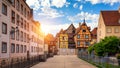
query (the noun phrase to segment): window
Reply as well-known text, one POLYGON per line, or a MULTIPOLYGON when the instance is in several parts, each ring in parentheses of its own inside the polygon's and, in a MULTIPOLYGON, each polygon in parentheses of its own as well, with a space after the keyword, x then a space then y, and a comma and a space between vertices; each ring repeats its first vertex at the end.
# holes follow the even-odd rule
POLYGON ((4 4, 2 4, 2 14, 7 15, 7 6, 4 4))
POLYGON ((23 5, 21 3, 21 14, 23 14, 23 5))
POLYGON ((29 42, 29 34, 25 34, 27 35, 27 42, 29 42))
POLYGON ((29 10, 27 13, 27 17, 29 20, 29 10))
POLYGON ((84 30, 83 28, 82 32, 86 32, 85 28, 84 30))
POLYGON ((21 53, 23 53, 23 45, 21 45, 21 53))
POLYGON ((7 43, 6 42, 2 42, 2 53, 7 53, 7 43))
POLYGON ((85 38, 88 39, 89 37, 89 35, 85 35, 85 38))
POLYGON ((11 27, 11 39, 15 39, 15 28, 13 27, 11 27))
POLYGON ((77 41, 77 45, 80 46, 80 41, 77 41))
POLYGON ((26 18, 26 8, 24 8, 24 15, 26 18))
POLYGON ((23 28, 23 18, 21 18, 21 28, 23 28))
POLYGON ((33 52, 33 46, 31 46, 31 52, 33 52))
POLYGON ((19 53, 19 44, 17 44, 16 47, 16 53, 19 53))
POLYGON ((112 29, 111 28, 107 28, 107 33, 111 33, 112 31, 112 29))
POLYGON ((20 6, 19 0, 17 0, 16 3, 16 8, 19 12, 19 7, 20 9, 19 4, 20 6))
POLYGON ((85 45, 88 46, 91 44, 89 42, 85 42, 85 45))
POLYGON ((2 23, 2 32, 3 34, 7 34, 7 24, 6 23, 2 23))
POLYGON ((26 33, 24 33, 24 42, 26 42, 26 33))
POLYGON ((78 40, 80 37, 79 33, 77 36, 78 40))
POLYGON ((15 0, 11 0, 13 6, 15 7, 15 0))
POLYGON ((75 33, 75 30, 73 30, 72 33, 75 33))
POLYGON ((65 40, 65 37, 63 35, 62 40, 65 40))
POLYGON ((19 38, 19 31, 16 31, 16 39, 18 42, 19 38))
POLYGON ((29 32, 29 23, 27 23, 27 29, 29 32))
POLYGON ((24 21, 24 28, 26 31, 26 21, 24 21))
POLYGON ((15 23, 15 12, 13 10, 11 13, 11 22, 14 23, 15 23))
POLYGON ((117 33, 119 33, 119 28, 115 28, 114 32, 117 33))
POLYGON ((24 53, 26 53, 26 45, 24 45, 24 53))
POLYGON ((11 53, 15 53, 15 44, 12 43, 11 46, 11 53))
POLYGON ((19 19, 20 21, 20 17, 17 13, 17 20, 16 25, 19 26, 19 21, 20 23, 19 19))
POLYGON ((23 32, 21 30, 21 41, 23 41, 23 32))

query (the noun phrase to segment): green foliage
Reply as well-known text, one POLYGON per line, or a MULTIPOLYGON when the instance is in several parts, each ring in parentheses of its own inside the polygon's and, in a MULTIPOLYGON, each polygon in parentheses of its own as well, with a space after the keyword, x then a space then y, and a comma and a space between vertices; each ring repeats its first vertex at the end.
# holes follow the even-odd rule
POLYGON ((90 53, 94 50, 94 46, 89 46, 88 49, 89 54, 92 54, 90 53))
POLYGON ((111 54, 111 53, 114 54, 118 52, 119 52, 119 48, 118 47, 120 43, 120 39, 115 36, 108 36, 110 37, 106 37, 98 43, 94 44, 94 45, 89 47, 88 50, 89 54, 90 53, 94 50, 96 54, 96 55, 100 56, 104 56, 106 53, 111 54))
POLYGON ((120 59, 120 54, 116 54, 116 58, 119 59, 120 59))

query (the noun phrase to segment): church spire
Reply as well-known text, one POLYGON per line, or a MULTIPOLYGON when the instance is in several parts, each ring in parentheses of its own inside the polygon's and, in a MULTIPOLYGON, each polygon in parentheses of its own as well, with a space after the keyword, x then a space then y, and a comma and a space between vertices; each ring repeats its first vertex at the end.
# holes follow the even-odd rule
POLYGON ((84 17, 83 23, 85 23, 85 19, 84 17))

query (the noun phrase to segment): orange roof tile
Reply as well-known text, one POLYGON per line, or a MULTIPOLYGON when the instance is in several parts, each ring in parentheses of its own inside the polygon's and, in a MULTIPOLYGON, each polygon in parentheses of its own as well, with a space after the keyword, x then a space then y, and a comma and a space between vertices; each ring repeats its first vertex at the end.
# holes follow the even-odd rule
POLYGON ((120 26, 119 19, 120 21, 120 13, 117 11, 101 11, 102 16, 105 24, 107 26, 120 26))

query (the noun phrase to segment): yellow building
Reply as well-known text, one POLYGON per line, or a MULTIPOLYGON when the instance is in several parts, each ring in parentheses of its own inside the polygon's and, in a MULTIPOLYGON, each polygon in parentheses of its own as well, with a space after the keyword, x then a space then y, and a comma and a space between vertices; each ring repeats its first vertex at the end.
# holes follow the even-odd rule
POLYGON ((104 37, 109 36, 115 36, 120 37, 120 8, 119 10, 113 11, 101 11, 100 14, 98 25, 97 35, 98 33, 97 38, 97 42, 98 42, 102 39, 104 39, 104 37))
POLYGON ((60 34, 60 48, 68 48, 68 35, 63 33, 64 34, 60 34))

